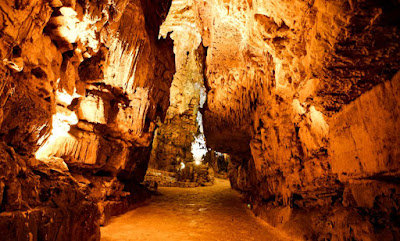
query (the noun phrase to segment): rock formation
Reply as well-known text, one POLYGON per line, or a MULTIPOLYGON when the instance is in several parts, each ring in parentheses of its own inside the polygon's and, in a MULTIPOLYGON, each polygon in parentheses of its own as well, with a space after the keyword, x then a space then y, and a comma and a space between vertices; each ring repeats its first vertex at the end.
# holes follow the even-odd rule
POLYGON ((185 1, 182 2, 174 2, 171 7, 167 19, 162 25, 160 31, 160 37, 166 38, 169 33, 174 42, 174 49, 176 65, 176 72, 173 79, 170 90, 170 103, 164 123, 160 123, 160 127, 156 131, 150 162, 150 166, 157 169, 177 173, 176 177, 178 181, 188 181, 203 184, 214 179, 208 177, 208 167, 202 164, 203 155, 208 150, 193 150, 197 139, 204 137, 202 124, 202 116, 198 109, 203 106, 205 99, 205 93, 203 72, 204 68, 203 64, 205 57, 205 52, 201 42, 201 37, 195 25, 195 18, 196 14, 190 9, 183 14, 179 14, 184 6, 185 1), (204 151, 197 155, 196 151, 204 151), (185 26, 179 26, 184 22, 185 26))
POLYGON ((142 181, 147 168, 156 117, 164 118, 168 106, 169 90, 175 68, 171 40, 157 40, 159 28, 168 11, 170 2, 161 0, 152 2, 135 0, 107 1, 63 0, 10 1, 0 2, 0 55, 3 63, 0 68, 1 89, 0 200, 0 227, 2 240, 99 240, 99 225, 106 222, 110 215, 118 214, 148 195, 138 184, 142 181))
POLYGON ((175 24, 189 32, 194 26, 187 27, 187 22, 195 22, 195 31, 200 33, 203 45, 207 48, 205 67, 205 83, 207 90, 207 102, 203 111, 205 132, 209 148, 231 154, 230 176, 233 187, 246 193, 255 213, 275 226, 283 227, 293 234, 307 239, 332 240, 393 240, 398 239, 400 230, 396 223, 399 219, 399 161, 399 111, 398 107, 399 75, 395 76, 400 66, 400 37, 398 12, 400 4, 396 2, 366 1, 272 1, 268 0, 250 1, 205 0, 201 1, 172 1, 181 4, 180 11, 168 13, 177 15, 175 24))
POLYGON ((5 0, 0 3, 0 147, 0 236, 9 240, 99 240, 99 224, 107 222, 109 216, 124 211, 132 204, 148 196, 139 184, 143 180, 153 147, 153 164, 167 169, 178 154, 183 161, 191 159, 189 148, 200 128, 197 124, 200 96, 198 89, 204 84, 207 94, 206 105, 201 109, 208 148, 230 155, 229 174, 232 187, 243 192, 254 212, 269 223, 301 239, 318 240, 400 240, 400 163, 400 109, 398 105, 400 96, 400 5, 399 1, 359 0, 209 0, 129 0, 108 1, 72 0, 5 0), (153 134, 158 124, 160 133, 152 144, 153 134))

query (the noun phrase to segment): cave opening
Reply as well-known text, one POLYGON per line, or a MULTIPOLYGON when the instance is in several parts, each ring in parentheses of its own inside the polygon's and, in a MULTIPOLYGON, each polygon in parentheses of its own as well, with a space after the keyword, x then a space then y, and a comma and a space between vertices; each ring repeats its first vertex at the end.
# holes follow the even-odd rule
POLYGON ((121 0, 117 1, 71 0, 0 1, 0 140, 0 239, 4 241, 163 240, 400 240, 400 134, 400 49, 400 1, 326 0, 307 1, 297 0, 121 0))

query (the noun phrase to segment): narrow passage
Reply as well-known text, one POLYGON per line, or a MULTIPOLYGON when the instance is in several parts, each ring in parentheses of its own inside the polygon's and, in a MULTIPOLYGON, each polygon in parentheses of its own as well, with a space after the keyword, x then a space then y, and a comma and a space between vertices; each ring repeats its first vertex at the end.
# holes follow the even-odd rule
POLYGON ((256 218, 241 200, 240 194, 230 188, 229 180, 216 179, 215 185, 210 187, 184 188, 169 188, 163 187, 158 190, 164 195, 152 197, 150 204, 136 209, 120 216, 112 218, 110 222, 107 226, 101 228, 101 241, 142 241, 146 240, 157 241, 194 241, 205 240, 209 241, 242 240, 266 240, 271 241, 290 240, 283 233, 260 220, 256 218))

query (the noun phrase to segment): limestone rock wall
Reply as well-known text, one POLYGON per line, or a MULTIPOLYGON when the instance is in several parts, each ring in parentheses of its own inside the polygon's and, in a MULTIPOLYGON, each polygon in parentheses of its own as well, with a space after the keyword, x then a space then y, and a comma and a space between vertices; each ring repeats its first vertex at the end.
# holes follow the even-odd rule
MULTIPOLYGON (((230 154, 233 160, 229 168, 232 186, 246 193, 254 211, 275 226, 280 226, 303 238, 315 240, 395 240, 399 238, 398 215, 399 178, 398 145, 398 77, 394 77, 400 66, 399 23, 398 13, 400 6, 397 1, 332 1, 328 0, 298 1, 243 0, 237 1, 218 0, 192 1, 187 0, 187 8, 181 10, 181 16, 190 11, 196 12, 195 22, 196 31, 200 32, 203 44, 207 49, 206 72, 207 103, 203 111, 205 132, 208 144, 212 149, 230 154)), ((183 27, 188 20, 182 21, 176 18, 183 27)))
POLYGON ((160 127, 157 130, 157 134, 154 141, 150 164, 153 167, 157 169, 175 172, 181 168, 181 163, 193 162, 193 155, 191 151, 192 143, 200 132, 199 125, 197 120, 199 113, 200 102, 201 96, 200 92, 204 81, 203 73, 205 53, 203 46, 201 44, 201 37, 195 25, 195 18, 196 14, 191 9, 181 12, 186 6, 186 1, 174 2, 171 7, 168 17, 161 27, 159 36, 164 38, 170 35, 174 42, 174 49, 176 65, 176 71, 171 85, 170 94, 170 105, 167 111, 166 117, 163 123, 159 123, 160 127), (185 26, 180 26, 181 21, 185 21, 185 26))
POLYGON ((180 166, 180 162, 193 162, 193 156, 191 150, 192 143, 199 132, 199 126, 197 122, 197 118, 200 100, 200 87, 203 80, 202 75, 201 60, 204 56, 204 52, 200 45, 200 49, 191 50, 188 55, 183 50, 178 54, 187 56, 187 60, 183 62, 184 68, 178 69, 171 86, 170 107, 168 108, 166 117, 163 123, 159 123, 160 127, 156 130, 156 134, 154 142, 150 161, 150 165, 160 170, 164 170, 173 171, 180 166))
MULTIPOLYGON (((283 226, 290 230, 299 223, 294 220, 312 218, 308 223, 292 233, 305 231, 307 239, 352 239, 363 240, 396 239, 399 232, 392 217, 398 215, 397 205, 399 165, 396 159, 399 136, 395 134, 399 122, 397 111, 393 104, 398 102, 396 86, 400 80, 392 78, 399 68, 398 29, 394 26, 397 20, 391 19, 391 10, 377 2, 349 1, 278 1, 253 1, 252 5, 248 3, 236 4, 232 2, 225 5, 228 17, 243 14, 245 21, 229 29, 239 43, 234 49, 238 54, 225 61, 219 60, 226 56, 226 48, 217 35, 224 32, 225 24, 210 26, 210 43, 207 66, 207 80, 209 84, 208 107, 204 113, 207 139, 211 141, 219 128, 225 129, 225 125, 213 120, 222 113, 227 113, 221 122, 227 122, 241 130, 242 135, 235 140, 250 149, 230 150, 238 157, 233 169, 232 181, 237 188, 250 193, 250 201, 254 203, 254 210, 275 226, 283 226), (221 71, 222 66, 214 66, 219 62, 227 66, 226 71, 221 71), (387 36, 384 41, 377 36, 387 36), (381 186, 379 192, 374 186, 381 186), (387 204, 381 204, 383 198, 387 204), (244 33, 243 29, 251 29, 244 33)), ((215 138, 223 151, 228 151, 231 146, 230 135, 226 134, 224 139, 215 138)))
POLYGON ((133 203, 145 198, 147 194, 138 187, 146 172, 154 129, 157 116, 163 119, 169 104, 169 89, 175 69, 171 40, 157 40, 159 28, 169 9, 170 2, 161 0, 152 2, 136 0, 106 1, 91 1, 87 0, 61 1, 10 1, 0 3, 0 108, 0 132, 2 159, 0 178, 0 234, 8 240, 70 240, 70 234, 74 234, 73 240, 99 240, 99 224, 106 222, 109 216, 125 210, 133 203))

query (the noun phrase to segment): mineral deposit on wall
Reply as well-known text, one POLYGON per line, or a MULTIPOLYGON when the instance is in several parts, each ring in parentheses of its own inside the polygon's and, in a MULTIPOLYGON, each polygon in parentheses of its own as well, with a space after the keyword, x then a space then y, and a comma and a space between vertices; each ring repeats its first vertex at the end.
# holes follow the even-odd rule
POLYGON ((398 218, 399 186, 397 181, 399 176, 398 148, 399 142, 399 77, 394 77, 400 66, 400 39, 398 10, 400 6, 397 2, 367 1, 286 1, 252 0, 228 1, 216 0, 194 1, 172 1, 181 4, 180 11, 170 11, 168 18, 175 18, 175 26, 187 27, 187 22, 194 22, 193 31, 200 33, 203 45, 207 48, 205 67, 205 85, 207 89, 207 102, 203 112, 205 132, 208 145, 215 150, 229 153, 233 159, 229 169, 232 186, 247 193, 255 212, 275 226, 283 227, 293 234, 312 239, 324 239, 391 240, 399 238, 399 228, 395 224, 398 218))
POLYGON ((163 118, 168 107, 169 89, 175 69, 171 40, 157 40, 159 28, 168 11, 171 2, 130 0, 114 1, 67 1, 61 0, 10 1, 0 1, 0 55, 2 62, 0 69, 0 137, 0 228, 2 240, 99 240, 99 225, 106 222, 110 216, 127 210, 128 206, 149 196, 138 186, 146 171, 155 124, 156 116, 163 118))
POLYGON ((2 240, 49 240, 99 240, 99 224, 106 223, 110 215, 120 213, 148 195, 139 184, 145 175, 153 145, 156 165, 167 166, 171 157, 190 155, 190 145, 201 128, 197 124, 201 86, 206 87, 207 101, 201 111, 204 121, 204 132, 208 147, 230 155, 229 174, 232 186, 244 193, 253 211, 274 226, 282 228, 292 235, 311 240, 400 240, 399 216, 400 190, 399 148, 400 44, 399 17, 400 5, 398 1, 360 0, 234 0, 145 0, 94 1, 88 0, 2 0, 0 4, 0 226, 2 240), (152 144, 155 129, 160 123, 159 134, 152 144))

